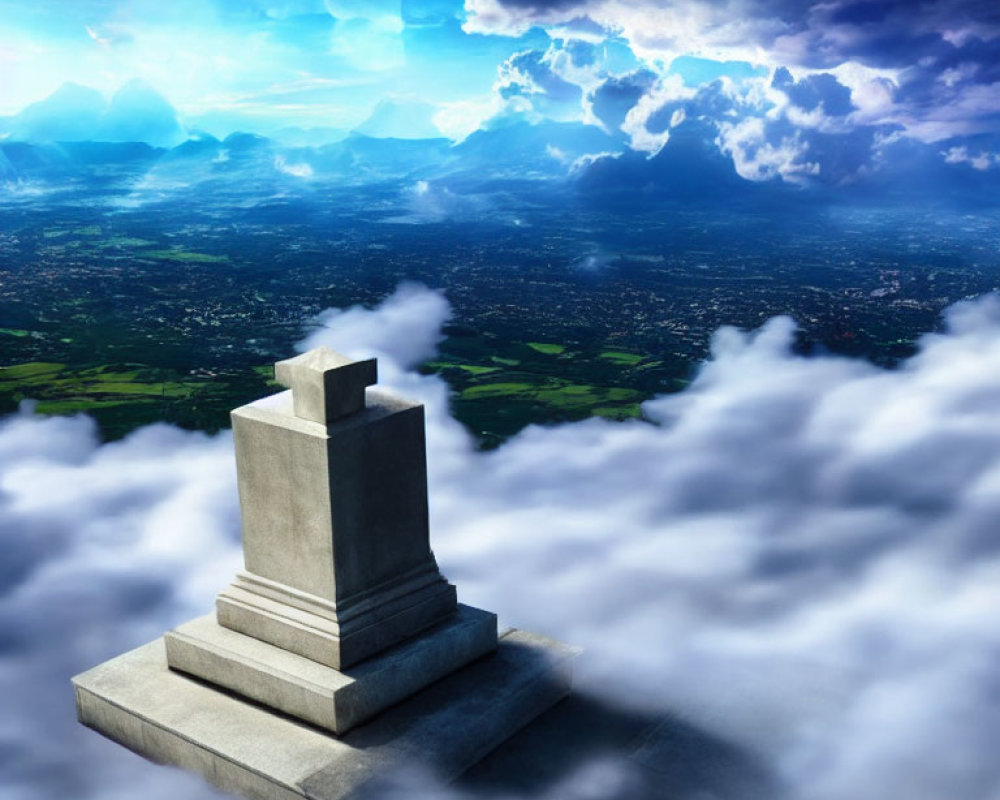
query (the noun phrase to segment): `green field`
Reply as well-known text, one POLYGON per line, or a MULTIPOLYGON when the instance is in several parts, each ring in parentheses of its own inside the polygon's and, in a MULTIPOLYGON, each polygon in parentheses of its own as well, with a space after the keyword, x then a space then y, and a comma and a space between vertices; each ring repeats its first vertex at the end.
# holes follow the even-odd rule
POLYGON ((174 371, 137 364, 94 365, 78 367, 56 362, 28 362, 0 368, 0 414, 14 411, 22 400, 36 400, 36 412, 46 414, 63 414, 88 413, 97 419, 106 438, 117 438, 142 425, 162 421, 204 430, 217 430, 228 425, 228 409, 273 391, 273 368, 267 367, 243 372, 211 379, 178 374, 174 371))
POLYGON ((641 403, 664 389, 664 379, 657 367, 664 364, 643 354, 578 342, 501 342, 466 330, 459 336, 449 337, 440 346, 441 356, 423 365, 422 371, 440 374, 452 387, 452 412, 488 447, 496 445, 526 425, 577 420, 592 416, 618 420, 641 418, 641 403), (640 373, 647 363, 655 368, 640 373))
POLYGON ((608 408, 620 405, 630 408, 643 399, 642 393, 623 387, 610 387, 570 383, 557 379, 520 376, 534 378, 533 381, 481 383, 463 390, 459 396, 462 401, 491 400, 524 401, 543 404, 559 411, 590 411, 599 407, 608 408))
POLYGON ((599 354, 599 358, 605 359, 613 363, 623 366, 636 366, 644 360, 644 356, 638 354, 621 351, 605 351, 599 354))
MULTIPOLYGON (((452 413, 476 436, 484 447, 496 446, 528 424, 548 424, 596 416, 619 420, 641 418, 641 403, 667 386, 658 361, 640 353, 609 347, 601 342, 545 342, 505 341, 470 330, 443 340, 437 357, 420 366, 422 372, 440 375, 450 386, 452 413)), ((50 361, 33 361, 0 368, 0 414, 14 411, 22 400, 35 400, 38 413, 57 414, 87 413, 95 417, 105 438, 115 439, 142 425, 160 421, 208 431, 228 427, 230 410, 279 389, 271 365, 250 366, 223 373, 216 371, 181 372, 144 363, 79 364, 50 361)), ((32 332, 16 328, 4 328, 0 335, 26 337, 32 332)), ((180 256, 180 251, 161 251, 180 256)))
POLYGON ((435 360, 424 364, 427 368, 435 372, 443 372, 450 369, 460 370, 474 376, 479 376, 494 373, 500 371, 500 367, 492 366, 484 366, 435 360))
POLYGON ((153 241, 141 238, 125 236, 113 236, 100 243, 103 248, 139 248, 146 247, 156 244, 153 241))
POLYGON ((537 352, 547 355, 560 355, 565 351, 565 347, 563 345, 552 343, 527 342, 526 345, 537 352))
POLYGON ((181 249, 170 249, 166 250, 141 250, 136 253, 136 257, 182 263, 225 263, 229 261, 229 257, 224 255, 220 256, 188 251, 181 249))

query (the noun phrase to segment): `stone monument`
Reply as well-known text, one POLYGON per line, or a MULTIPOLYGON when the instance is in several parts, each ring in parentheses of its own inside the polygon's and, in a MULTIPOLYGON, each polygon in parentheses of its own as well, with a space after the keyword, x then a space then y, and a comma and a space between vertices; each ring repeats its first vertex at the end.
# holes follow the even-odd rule
POLYGON ((416 760, 448 777, 462 772, 567 693, 573 649, 541 636, 510 630, 498 637, 496 615, 457 603, 456 590, 439 572, 429 539, 423 406, 376 388, 376 360, 354 361, 323 347, 275 364, 275 378, 289 389, 232 411, 243 537, 244 568, 218 596, 216 613, 185 623, 158 640, 74 677, 79 720, 149 758, 197 770, 220 787, 252 797, 346 797, 385 768, 416 760))

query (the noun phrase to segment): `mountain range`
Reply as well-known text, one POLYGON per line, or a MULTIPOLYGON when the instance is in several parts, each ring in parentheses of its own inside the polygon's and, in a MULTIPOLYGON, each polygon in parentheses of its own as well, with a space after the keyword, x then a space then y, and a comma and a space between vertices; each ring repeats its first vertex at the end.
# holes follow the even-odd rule
POLYGON ((11 117, 0 119, 0 182, 9 187, 40 184, 134 190, 137 185, 165 190, 211 185, 266 192, 296 187, 303 189, 331 183, 342 185, 429 181, 443 183, 454 197, 527 182, 559 182, 570 186, 587 202, 621 205, 656 202, 712 205, 843 201, 907 203, 944 200, 975 205, 997 204, 996 170, 978 170, 967 160, 944 159, 950 143, 928 144, 901 138, 884 146, 887 156, 843 183, 794 184, 778 177, 752 181, 738 175, 731 156, 720 149, 717 132, 710 123, 693 117, 674 126, 665 145, 654 154, 630 150, 624 134, 577 122, 531 121, 516 118, 497 121, 456 143, 435 134, 427 107, 382 102, 367 123, 356 130, 289 128, 269 136, 237 131, 221 139, 204 132, 185 132, 171 104, 147 86, 135 81, 122 87, 109 101, 93 89, 70 84, 11 117))

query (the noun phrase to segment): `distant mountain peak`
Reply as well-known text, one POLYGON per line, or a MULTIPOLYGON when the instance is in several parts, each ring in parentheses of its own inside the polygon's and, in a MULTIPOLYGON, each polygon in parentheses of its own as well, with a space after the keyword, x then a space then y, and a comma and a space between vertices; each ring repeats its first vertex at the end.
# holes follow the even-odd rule
POLYGON ((72 82, 66 82, 45 98, 26 107, 19 113, 7 119, 1 132, 8 141, 45 142, 80 142, 84 141, 143 142, 155 147, 171 147, 186 139, 174 108, 162 95, 141 79, 133 79, 120 87, 109 100, 98 90, 72 82))
POLYGON ((377 103, 370 116, 360 125, 355 128, 353 132, 374 138, 417 139, 425 139, 442 138, 444 135, 432 120, 437 109, 433 104, 414 99, 384 98, 377 103))

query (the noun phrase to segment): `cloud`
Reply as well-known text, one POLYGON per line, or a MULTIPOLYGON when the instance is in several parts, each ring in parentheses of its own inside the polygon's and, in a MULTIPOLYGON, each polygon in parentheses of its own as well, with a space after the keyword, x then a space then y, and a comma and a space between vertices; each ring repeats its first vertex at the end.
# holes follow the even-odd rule
POLYGON ((628 111, 620 127, 629 137, 629 146, 633 149, 655 154, 669 141, 671 125, 669 121, 674 118, 675 113, 684 109, 683 101, 690 100, 696 96, 696 91, 684 86, 681 77, 674 75, 657 81, 628 111))
POLYGON ((524 50, 514 53, 497 67, 498 76, 493 87, 496 97, 496 114, 483 128, 498 124, 504 117, 529 119, 533 123, 545 119, 561 121, 578 121, 613 132, 617 125, 609 126, 600 114, 623 117, 627 111, 642 95, 641 87, 648 87, 656 78, 655 73, 641 69, 619 74, 614 71, 621 68, 621 53, 560 31, 553 31, 547 47, 524 50), (594 107, 595 102, 601 107, 598 111, 594 107))
POLYGON ((972 153, 967 146, 955 146, 942 153, 946 163, 953 164, 967 163, 977 170, 984 171, 996 167, 1000 167, 1000 154, 983 151, 972 153))
POLYGON ((383 219, 384 222, 419 224, 440 222, 444 220, 458 220, 481 219, 488 213, 492 213, 496 219, 496 204, 489 195, 480 193, 457 193, 443 183, 437 181, 419 180, 402 191, 403 200, 406 207, 406 213, 383 219))
POLYGON ((642 69, 619 76, 611 76, 596 88, 590 96, 591 107, 595 115, 609 131, 619 129, 626 119, 628 113, 643 98, 656 82, 657 75, 649 69, 642 69))
MULTIPOLYGON (((831 72, 807 73, 797 79, 783 66, 769 78, 753 76, 735 81, 725 76, 696 87, 687 86, 677 73, 655 80, 627 112, 620 127, 628 136, 631 149, 655 155, 668 143, 673 132, 686 122, 696 123, 705 138, 730 159, 735 173, 749 181, 769 181, 777 179, 800 185, 841 185, 857 181, 878 168, 878 142, 901 127, 870 123, 853 100, 854 91, 831 72)), ((875 99, 862 100, 871 109, 875 99)), ((617 79, 610 79, 605 86, 614 86, 617 79)))
MULTIPOLYGON (((648 423, 595 420, 552 428, 531 427, 494 452, 477 452, 463 428, 448 415, 446 384, 411 368, 432 353, 450 309, 441 293, 408 285, 374 309, 331 310, 320 316, 301 347, 324 343, 355 355, 378 354, 381 382, 426 402, 434 551, 465 602, 497 610, 504 621, 582 644, 579 685, 612 703, 670 712, 756 755, 777 775, 787 798, 817 800, 903 795, 917 799, 993 800, 1000 783, 994 748, 1000 729, 1000 634, 994 614, 1000 602, 1000 416, 1000 298, 992 295, 949 308, 942 332, 922 337, 918 353, 893 372, 842 357, 793 355, 794 322, 780 317, 751 332, 725 328, 715 334, 711 356, 687 390, 646 403, 648 423)), ((26 411, 0 422, 0 528, 5 554, 0 603, 0 683, 7 705, 0 733, 4 797, 113 797, 135 792, 200 798, 208 793, 177 773, 146 765, 73 723, 68 676, 207 609, 238 563, 236 506, 230 441, 153 425, 118 443, 99 445, 89 419, 39 418, 26 411)), ((592 762, 558 789, 583 798, 588 779, 627 796, 628 772, 612 762, 592 762)), ((453 796, 443 789, 408 784, 410 795, 453 796)))
POLYGON ((640 57, 669 59, 685 53, 718 60, 730 59, 768 64, 771 52, 782 64, 825 69, 853 59, 874 66, 890 64, 904 68, 912 64, 913 52, 947 54, 954 48, 979 47, 1000 37, 1000 14, 992 7, 977 0, 934 0, 916 5, 904 0, 833 0, 825 3, 805 4, 784 0, 685 0, 622 2, 618 0, 558 0, 554 3, 516 0, 467 0, 465 29, 471 32, 518 36, 532 27, 550 28, 587 20, 606 35, 622 35, 640 57))
MULTIPOLYGON (((812 4, 772 0, 689 0, 669 2, 602 0, 555 2, 522 2, 518 0, 468 0, 466 31, 517 36, 535 26, 568 37, 563 28, 569 21, 585 19, 604 32, 605 41, 624 40, 646 68, 667 76, 673 64, 689 64, 692 56, 704 63, 739 63, 768 68, 775 76, 774 88, 787 93, 789 107, 783 114, 798 127, 814 128, 833 119, 840 120, 836 133, 849 133, 857 128, 894 129, 927 143, 994 131, 1000 123, 1000 14, 991 5, 970 0, 951 0, 916 4, 892 0, 859 3, 846 0, 812 4)), ((632 136, 638 148, 653 151, 662 146, 666 137, 633 127, 632 136)), ((770 150, 790 153, 789 137, 782 134, 787 143, 768 142, 770 150)), ((809 174, 802 164, 789 166, 782 174, 809 174)), ((738 83, 755 81, 735 72, 730 76, 738 83)), ((614 77, 606 85, 611 96, 620 77, 614 77)), ((717 118, 716 124, 735 122, 717 118)))
POLYGON ((819 175, 820 165, 816 162, 807 160, 807 148, 800 133, 785 126, 784 135, 777 133, 761 117, 748 117, 738 123, 721 125, 719 140, 720 149, 732 158, 735 170, 743 178, 754 181, 768 180, 779 177, 791 182, 805 182, 809 177, 819 175))
POLYGON ((1000 509, 1000 425, 993 410, 1000 388, 989 376, 1000 363, 1000 300, 990 297, 954 307, 947 317, 948 333, 924 337, 920 353, 895 373, 840 358, 807 359, 791 355, 792 321, 780 318, 749 334, 726 328, 715 339, 712 359, 687 391, 646 404, 646 412, 660 427, 593 421, 552 430, 530 429, 456 480, 453 491, 437 485, 439 556, 447 567, 457 553, 476 552, 461 565, 461 587, 519 624, 556 632, 588 648, 583 668, 604 688, 642 685, 655 700, 766 756, 799 797, 881 796, 903 788, 915 797, 991 798, 1000 776, 990 753, 1000 718, 995 692, 999 638, 991 617, 1000 565, 992 520, 1000 509), (942 738, 964 755, 955 761, 938 758, 942 738))
POLYGON ((851 90, 839 82, 835 76, 829 73, 821 73, 808 75, 796 82, 787 68, 782 67, 775 71, 772 81, 772 87, 783 91, 795 106, 807 112, 819 109, 828 116, 845 116, 855 109, 851 99, 851 90))
MULTIPOLYGON (((531 50, 515 53, 498 67, 498 79, 493 88, 510 109, 522 114, 528 109, 550 119, 565 120, 580 119, 582 115, 583 88, 577 83, 569 79, 561 72, 568 72, 572 78, 573 70, 557 68, 554 62, 558 54, 565 53, 561 49, 550 47, 547 51, 531 50)), ((559 61, 572 63, 572 58, 564 58, 559 61)))
POLYGON ((357 357, 380 356, 404 369, 412 368, 434 355, 437 343, 442 339, 440 329, 450 316, 450 308, 442 293, 427 290, 417 284, 403 284, 394 294, 380 305, 377 314, 358 306, 345 310, 331 309, 318 316, 313 323, 315 328, 297 347, 302 352, 323 344, 337 343, 337 349, 357 357))
POLYGON ((212 595, 239 564, 238 523, 232 499, 235 481, 229 435, 211 438, 159 425, 142 429, 119 443, 100 445, 93 421, 85 417, 43 419, 27 409, 0 421, 0 537, 5 552, 0 577, 0 688, 5 696, 5 712, 0 723, 0 770, 3 796, 12 800, 64 797, 108 798, 133 796, 139 786, 148 798, 209 798, 217 796, 199 781, 172 770, 152 770, 140 759, 76 724, 70 676, 159 634, 162 630, 206 609, 212 595))
POLYGON ((275 157, 274 164, 275 169, 280 173, 299 178, 308 178, 314 176, 314 168, 307 162, 303 162, 289 163, 284 156, 280 155, 275 157))
POLYGON ((405 139, 438 138, 442 136, 442 132, 435 124, 436 107, 432 104, 411 98, 384 98, 376 104, 369 117, 355 129, 358 133, 379 138, 400 138, 405 139))
POLYGON ((404 23, 401 13, 401 4, 396 0, 383 0, 362 3, 351 0, 326 0, 325 5, 330 14, 337 20, 331 40, 332 53, 342 57, 353 67, 360 70, 378 72, 392 70, 406 63, 401 35, 404 29, 404 23))

